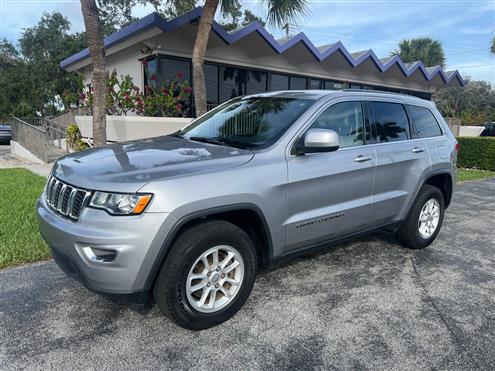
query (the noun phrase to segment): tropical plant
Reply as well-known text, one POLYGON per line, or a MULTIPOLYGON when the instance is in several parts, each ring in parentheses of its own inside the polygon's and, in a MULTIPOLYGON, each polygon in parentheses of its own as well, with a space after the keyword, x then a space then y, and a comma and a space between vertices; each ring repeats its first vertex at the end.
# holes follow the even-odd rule
POLYGON ((443 116, 450 117, 461 118, 462 125, 481 125, 487 122, 495 121, 495 90, 491 84, 485 81, 468 81, 467 85, 461 88, 442 88, 433 95, 433 99, 443 116))
MULTIPOLYGON (((219 6, 223 9, 227 9, 232 6, 232 2, 239 3, 235 0, 206 0, 204 5, 197 32, 192 55, 192 63, 194 87, 194 98, 197 116, 204 114, 207 110, 206 87, 203 66, 208 42, 211 29, 215 14, 219 6)), ((260 3, 266 8, 268 24, 278 27, 282 27, 289 22, 296 22, 299 18, 307 13, 309 0, 265 0, 260 3)))
POLYGON ((403 62, 410 63, 418 61, 422 61, 426 67, 437 66, 445 67, 445 56, 441 42, 428 37, 419 37, 421 38, 405 39, 401 40, 398 46, 399 47, 390 54, 395 55, 399 55, 403 62))
POLYGON ((92 80, 93 102, 93 146, 100 146, 106 144, 106 83, 105 60, 105 51, 103 39, 103 32, 98 9, 94 0, 81 0, 81 5, 89 48, 90 55, 92 59, 92 80))
POLYGON ((67 143, 70 148, 76 151, 84 150, 85 149, 90 148, 88 144, 82 140, 81 132, 76 124, 70 124, 67 128, 67 143))

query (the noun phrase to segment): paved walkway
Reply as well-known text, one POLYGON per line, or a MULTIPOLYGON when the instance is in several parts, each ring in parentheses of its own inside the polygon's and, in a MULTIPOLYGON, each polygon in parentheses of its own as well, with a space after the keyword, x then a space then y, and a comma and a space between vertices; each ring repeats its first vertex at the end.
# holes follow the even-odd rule
POLYGON ((10 145, 0 145, 0 169, 5 168, 24 168, 29 170, 37 174, 42 176, 47 177, 52 168, 52 164, 40 164, 34 163, 28 160, 10 153, 10 145))
POLYGON ((485 181, 467 182, 460 184, 437 240, 427 249, 416 251, 400 247, 390 237, 378 235, 334 247, 323 253, 295 260, 282 266, 259 273, 251 297, 235 317, 220 326, 200 332, 187 331, 172 324, 155 307, 149 312, 137 313, 90 292, 64 275, 53 262, 0 271, 0 369, 189 369, 297 369, 478 370, 495 370, 495 362, 495 182, 494 178, 485 181))

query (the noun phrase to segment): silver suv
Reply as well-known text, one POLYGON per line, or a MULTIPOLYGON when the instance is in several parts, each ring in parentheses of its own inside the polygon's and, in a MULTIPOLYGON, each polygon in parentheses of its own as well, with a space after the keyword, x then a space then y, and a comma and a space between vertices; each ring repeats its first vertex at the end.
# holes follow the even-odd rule
POLYGON ((248 96, 231 100, 202 116, 180 131, 168 136, 110 145, 64 156, 55 163, 44 192, 36 205, 41 234, 51 247, 54 259, 63 270, 92 290, 105 294, 122 303, 141 305, 154 301, 165 315, 181 326, 195 330, 207 328, 224 322, 238 311, 250 294, 258 267, 339 241, 381 229, 394 233, 401 244, 414 249, 427 247, 437 236, 456 181, 457 142, 433 103, 409 96, 368 91, 285 91, 248 96))

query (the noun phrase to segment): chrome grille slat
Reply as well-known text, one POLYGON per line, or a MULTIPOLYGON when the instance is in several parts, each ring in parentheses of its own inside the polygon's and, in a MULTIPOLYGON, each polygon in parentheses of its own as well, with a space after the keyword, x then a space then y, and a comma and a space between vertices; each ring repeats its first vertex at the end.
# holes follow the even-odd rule
POLYGON ((53 210, 62 215, 72 219, 77 220, 84 207, 85 207, 91 195, 91 192, 81 189, 76 188, 61 181, 52 176, 51 176, 47 182, 45 197, 47 203, 53 210))
POLYGON ((60 190, 57 200, 57 210, 62 213, 62 206, 63 200, 66 190, 68 186, 65 184, 63 184, 60 190))

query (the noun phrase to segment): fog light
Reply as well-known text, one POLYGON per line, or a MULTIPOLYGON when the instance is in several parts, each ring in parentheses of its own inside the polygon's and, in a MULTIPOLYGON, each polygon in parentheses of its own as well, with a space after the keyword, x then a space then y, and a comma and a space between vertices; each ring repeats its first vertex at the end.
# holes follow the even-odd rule
POLYGON ((93 262, 100 263, 111 263, 115 260, 117 256, 117 252, 113 250, 109 250, 98 248, 86 246, 85 245, 82 249, 82 250, 88 259, 93 262))

